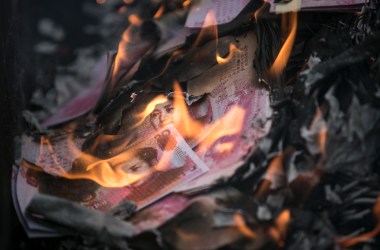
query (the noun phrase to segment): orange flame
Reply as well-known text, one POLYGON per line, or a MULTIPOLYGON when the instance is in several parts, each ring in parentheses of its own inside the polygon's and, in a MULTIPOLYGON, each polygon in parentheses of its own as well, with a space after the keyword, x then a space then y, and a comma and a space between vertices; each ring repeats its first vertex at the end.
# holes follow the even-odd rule
POLYGON ((165 7, 162 5, 157 11, 154 16, 153 18, 156 19, 161 17, 165 10, 165 7))
POLYGON ((285 24, 289 23, 290 24, 285 26, 290 26, 290 32, 277 57, 275 61, 269 70, 269 73, 274 76, 279 76, 284 69, 290 56, 291 51, 294 43, 297 29, 297 12, 293 12, 285 14, 284 15, 282 21, 284 28, 284 22, 285 24))
POLYGON ((135 1, 133 0, 124 0, 124 3, 127 4, 131 4, 135 1))
POLYGON ((136 116, 139 120, 139 122, 135 124, 132 128, 135 128, 139 126, 143 123, 147 116, 149 116, 154 110, 157 105, 165 103, 169 101, 168 98, 161 94, 153 99, 146 107, 142 112, 136 115, 136 116))
MULTIPOLYGON (((204 152, 210 149, 215 142, 222 138, 226 136, 230 136, 239 134, 241 132, 243 125, 246 111, 238 106, 233 106, 226 114, 217 121, 213 123, 206 133, 208 135, 202 141, 199 146, 200 151, 204 152)), ((228 142, 217 145, 216 150, 220 150, 222 149, 227 150, 231 150, 234 146, 234 142, 228 142)))
POLYGON ((230 44, 229 52, 228 56, 225 58, 220 57, 218 51, 216 54, 216 59, 219 64, 224 64, 229 62, 233 57, 235 53, 241 53, 241 51, 236 47, 237 46, 233 43, 230 44))
POLYGON ((258 20, 258 19, 262 13, 265 9, 266 5, 268 4, 267 1, 264 1, 262 5, 259 9, 254 12, 254 16, 256 23, 258 20))
POLYGON ((233 57, 236 53, 241 53, 241 52, 236 46, 234 43, 231 43, 229 48, 229 52, 228 57, 224 58, 220 56, 218 50, 217 52, 218 44, 218 35, 217 20, 214 12, 212 11, 208 11, 206 16, 204 22, 203 26, 193 46, 195 47, 199 45, 204 41, 210 39, 215 39, 216 47, 216 60, 218 64, 224 64, 229 62, 233 57))
POLYGON ((374 229, 369 232, 361 234, 361 235, 351 238, 346 238, 344 237, 337 239, 337 244, 341 246, 343 248, 349 248, 360 243, 367 241, 373 238, 379 234, 380 234, 380 197, 378 197, 377 201, 374 206, 373 211, 373 212, 377 219, 377 224, 374 229))
MULTIPOLYGON (((284 154, 280 154, 276 156, 270 163, 265 174, 264 178, 271 181, 275 179, 277 175, 283 171, 283 166, 282 162, 283 160, 284 154)), ((270 187, 270 186, 264 184, 260 185, 257 191, 257 195, 261 195, 265 193, 270 187)))
POLYGON ((191 4, 191 0, 186 0, 182 3, 182 7, 186 8, 187 7, 191 4))
POLYGON ((174 97, 174 106, 175 108, 173 118, 174 125, 180 133, 184 138, 194 138, 199 134, 202 129, 202 124, 199 122, 195 120, 190 116, 185 100, 182 95, 182 91, 180 86, 178 82, 174 82, 174 93, 176 94, 174 97))
POLYGON ((193 45, 193 47, 196 47, 206 40, 210 39, 216 39, 216 45, 217 43, 218 32, 217 27, 217 20, 214 12, 212 11, 208 11, 204 21, 203 26, 193 45))
POLYGON ((319 132, 318 142, 320 149, 321 154, 324 156, 326 155, 326 148, 327 132, 327 127, 325 126, 324 125, 321 129, 320 134, 319 132))
POLYGON ((129 14, 128 21, 133 25, 138 25, 143 21, 135 14, 131 14, 130 16, 129 14))
POLYGON ((321 156, 326 156, 326 150, 327 130, 327 126, 325 122, 322 123, 321 121, 324 121, 322 116, 322 112, 320 108, 318 107, 311 123, 310 128, 316 127, 318 130, 319 128, 317 141, 319 148, 319 152, 323 155, 321 156))
POLYGON ((289 210, 285 210, 276 218, 275 223, 276 224, 269 229, 269 233, 273 239, 277 242, 277 243, 281 248, 284 244, 284 240, 286 236, 287 231, 287 227, 290 221, 291 215, 290 217, 290 212, 289 210))
POLYGON ((234 216, 234 221, 238 229, 241 233, 247 237, 252 239, 256 237, 256 233, 249 228, 246 224, 244 220, 244 219, 241 214, 237 213, 234 216))
POLYGON ((127 58, 128 54, 126 50, 123 48, 130 42, 130 38, 132 30, 132 26, 129 26, 123 33, 120 41, 118 47, 118 51, 116 55, 115 62, 115 67, 113 71, 113 79, 115 76, 116 72, 117 72, 121 69, 123 62, 124 58, 127 58))
MULTIPOLYGON (((54 163, 57 167, 48 170, 50 172, 69 179, 90 179, 105 187, 117 187, 126 186, 143 179, 147 177, 152 171, 165 169, 170 161, 170 154, 164 154, 157 163, 148 171, 139 173, 128 171, 138 156, 137 149, 127 149, 130 142, 121 135, 103 135, 97 139, 93 145, 95 146, 116 140, 121 142, 111 148, 106 149, 110 151, 110 155, 116 155, 106 159, 101 159, 81 151, 76 145, 74 137, 67 138, 68 148, 73 155, 79 156, 77 166, 66 172, 56 157, 52 144, 48 138, 42 137, 40 142, 41 147, 45 147, 44 152, 48 149, 54 163)), ((184 138, 191 140, 204 133, 205 135, 198 147, 202 150, 208 150, 221 138, 233 135, 240 133, 243 125, 245 115, 245 111, 241 108, 237 106, 232 106, 228 112, 217 121, 206 126, 199 121, 192 118, 189 111, 184 98, 183 93, 178 83, 174 83, 174 98, 173 102, 174 110, 171 114, 173 124, 184 138)), ((138 122, 135 126, 140 126, 145 119, 156 109, 157 105, 161 105, 172 101, 163 95, 159 95, 149 103, 146 106, 143 111, 137 114, 138 122)), ((226 142, 215 145, 215 149, 219 152, 226 152, 231 150, 234 146, 234 142, 226 142)), ((168 143, 168 147, 174 147, 176 146, 168 143)))

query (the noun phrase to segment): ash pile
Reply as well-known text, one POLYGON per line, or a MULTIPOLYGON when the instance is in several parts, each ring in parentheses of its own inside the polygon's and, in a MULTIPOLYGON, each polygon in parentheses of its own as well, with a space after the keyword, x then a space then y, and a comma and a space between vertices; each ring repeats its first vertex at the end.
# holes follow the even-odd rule
MULTIPOLYGON (((190 0, 184 1, 97 1, 110 11, 123 15, 128 24, 116 46, 102 57, 90 73, 86 70, 89 81, 84 89, 77 88, 60 107, 46 107, 38 112, 24 112, 25 128, 20 139, 21 153, 13 168, 12 188, 14 207, 28 236, 57 249, 344 249, 380 249, 380 184, 379 180, 380 144, 380 23, 379 0, 327 1, 306 1, 190 0)), ((80 64, 76 63, 76 70, 80 73, 80 64)))

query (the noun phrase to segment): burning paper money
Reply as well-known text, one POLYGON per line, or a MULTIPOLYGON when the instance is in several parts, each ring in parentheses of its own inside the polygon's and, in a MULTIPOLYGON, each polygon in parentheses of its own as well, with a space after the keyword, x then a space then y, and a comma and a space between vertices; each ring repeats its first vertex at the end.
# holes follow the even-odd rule
POLYGON ((338 10, 342 11, 347 10, 357 10, 362 5, 366 3, 366 0, 345 0, 341 1, 335 0, 300 0, 282 1, 278 1, 270 0, 271 7, 270 10, 271 12, 282 13, 294 11, 305 10, 303 11, 311 10, 318 11, 318 10, 322 11, 323 10, 327 11, 338 10))

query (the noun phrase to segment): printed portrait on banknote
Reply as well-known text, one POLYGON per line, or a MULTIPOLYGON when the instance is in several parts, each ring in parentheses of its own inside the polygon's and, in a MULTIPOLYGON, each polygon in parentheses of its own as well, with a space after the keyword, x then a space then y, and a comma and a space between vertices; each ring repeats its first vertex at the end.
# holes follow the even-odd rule
POLYGON ((170 124, 167 126, 141 141, 136 142, 120 155, 95 162, 80 168, 87 171, 86 175, 95 175, 98 173, 104 173, 105 169, 110 169, 114 171, 115 176, 98 176, 103 182, 96 178, 92 180, 77 177, 85 176, 76 170, 68 171, 75 174, 72 179, 50 174, 45 172, 37 166, 29 164, 24 164, 23 169, 20 173, 22 182, 26 185, 34 187, 37 192, 53 195, 79 202, 85 206, 91 208, 104 211, 108 211, 118 205, 121 201, 128 200, 134 202, 138 209, 144 207, 171 192, 182 185, 206 172, 208 168, 191 149, 174 127, 170 124), (117 186, 116 184, 124 184, 124 186, 117 186), (122 156, 128 156, 128 158, 120 157, 122 156), (112 183, 113 180, 118 183, 112 183))

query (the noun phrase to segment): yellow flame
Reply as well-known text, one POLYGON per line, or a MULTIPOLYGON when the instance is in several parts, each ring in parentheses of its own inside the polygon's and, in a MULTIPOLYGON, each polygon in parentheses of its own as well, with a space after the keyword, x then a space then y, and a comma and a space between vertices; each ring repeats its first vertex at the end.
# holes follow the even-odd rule
POLYGON ((173 118, 174 125, 180 133, 184 138, 194 138, 199 134, 202 129, 202 124, 191 117, 186 103, 184 98, 183 97, 183 93, 181 88, 178 82, 174 82, 174 94, 175 92, 174 101, 174 106, 175 108, 173 118))
POLYGON ((215 39, 216 47, 216 60, 218 64, 224 64, 230 61, 236 53, 241 53, 241 52, 236 46, 234 43, 231 43, 229 47, 229 53, 227 57, 225 58, 221 57, 218 51, 217 52, 218 46, 218 35, 217 20, 214 12, 212 11, 208 11, 205 18, 203 26, 193 45, 195 47, 201 44, 203 41, 208 40, 215 39))
POLYGON ((297 12, 293 12, 285 14, 282 15, 286 15, 283 19, 283 23, 287 23, 288 20, 290 24, 285 26, 290 26, 290 32, 277 57, 270 69, 269 72, 272 76, 278 76, 281 74, 285 67, 287 63, 290 56, 291 52, 295 39, 297 28, 297 12))
POLYGON ((161 94, 153 99, 151 102, 149 102, 145 109, 140 113, 135 116, 140 120, 131 128, 135 128, 141 125, 144 121, 154 110, 157 105, 165 103, 169 101, 168 98, 161 94))
MULTIPOLYGON (((68 148, 73 155, 79 156, 80 162, 69 171, 65 171, 56 157, 51 141, 48 137, 41 137, 41 152, 46 152, 47 147, 55 166, 48 170, 52 173, 70 179, 89 179, 105 187, 119 187, 126 186, 143 179, 150 175, 153 171, 165 169, 168 165, 170 161, 170 154, 165 154, 160 158, 158 162, 145 173, 133 173, 125 170, 138 157, 136 149, 127 149, 130 141, 121 135, 102 135, 98 137, 93 144, 94 148, 90 148, 89 151, 94 151, 96 147, 104 143, 114 142, 114 140, 121 141, 117 145, 107 149, 113 157, 105 159, 100 159, 90 154, 81 151, 78 147, 72 134, 67 140, 68 148)), ((174 87, 174 98, 173 102, 174 110, 171 114, 174 125, 183 137, 190 140, 196 138, 201 132, 205 132, 206 136, 202 140, 199 145, 200 150, 208 150, 221 138, 227 136, 236 135, 240 133, 243 126, 245 111, 238 106, 232 106, 228 112, 218 120, 206 127, 199 121, 192 118, 188 109, 179 84, 175 82, 174 87)), ((167 97, 160 95, 148 103, 142 112, 137 114, 139 120, 137 127, 148 117, 157 106, 166 102, 171 102, 167 97)), ((215 145, 215 149, 219 152, 227 152, 233 149, 235 142, 226 142, 215 145)), ((166 146, 172 149, 177 145, 168 143, 166 146)))
MULTIPOLYGON (((206 132, 207 136, 203 139, 199 146, 200 151, 206 151, 210 149, 215 142, 222 138, 226 136, 230 136, 239 134, 242 130, 245 116, 246 113, 244 109, 243 109, 238 106, 233 106, 227 113, 218 120, 213 123, 206 132)), ((234 143, 230 142, 227 147, 228 147, 232 150, 234 143)))
POLYGON ((234 143, 232 142, 228 142, 224 143, 218 144, 215 146, 215 150, 219 153, 227 153, 231 152, 234 147, 234 143))
POLYGON ((216 59, 219 65, 220 64, 224 64, 229 62, 233 57, 236 53, 241 53, 241 51, 236 47, 237 46, 233 43, 230 44, 229 52, 228 56, 225 58, 220 57, 218 51, 216 54, 216 59))
POLYGON ((217 25, 217 20, 214 12, 212 11, 208 11, 205 18, 203 26, 201 30, 194 43, 193 47, 196 47, 206 40, 216 39, 216 45, 217 43, 218 34, 217 25))

